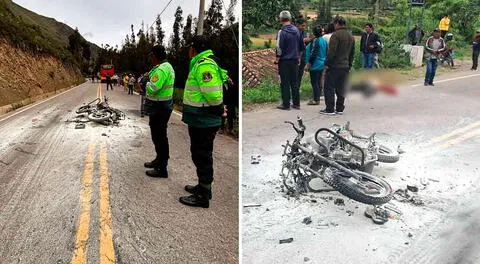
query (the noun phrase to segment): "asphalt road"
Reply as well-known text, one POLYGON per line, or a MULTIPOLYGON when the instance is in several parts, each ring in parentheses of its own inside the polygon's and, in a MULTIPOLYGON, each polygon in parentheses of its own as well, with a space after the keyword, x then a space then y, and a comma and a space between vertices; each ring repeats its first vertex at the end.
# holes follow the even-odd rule
POLYGON ((108 96, 110 105, 125 112, 128 117, 117 127, 106 127, 89 122, 84 129, 74 129, 75 124, 64 122, 73 118, 75 109, 97 97, 99 84, 87 82, 52 99, 16 110, 0 117, 0 264, 36 263, 233 263, 238 260, 238 142, 228 137, 217 136, 215 143, 214 163, 216 176, 213 188, 213 198, 209 209, 187 207, 180 204, 178 198, 187 194, 183 189, 184 185, 196 183, 195 167, 190 157, 188 132, 179 115, 173 113, 169 123, 170 157, 168 179, 152 179, 145 175, 144 162, 154 157, 147 117, 140 118, 138 109, 140 98, 136 95, 130 96, 119 86, 113 91, 105 91, 105 83, 102 87, 102 94, 108 96))
POLYGON ((480 173, 480 123, 479 90, 480 74, 473 72, 459 72, 438 77, 435 87, 424 87, 422 79, 400 86, 398 96, 379 95, 369 100, 353 94, 348 97, 344 116, 324 116, 317 113, 325 106, 307 106, 305 101, 301 110, 282 111, 271 108, 265 108, 243 114, 243 154, 242 197, 244 205, 256 204, 260 206, 243 208, 242 225, 243 261, 249 263, 480 263, 480 240, 478 236, 480 208, 480 173), (363 216, 365 205, 346 199, 346 206, 341 208, 329 201, 328 196, 347 198, 336 193, 308 195, 295 199, 288 199, 280 189, 281 146, 287 139, 292 141, 296 133, 283 120, 295 121, 297 116, 301 116, 307 128, 307 135, 313 134, 319 127, 330 127, 333 123, 342 124, 349 120, 355 132, 363 134, 377 133, 377 139, 395 149, 400 145, 405 152, 397 164, 383 164, 375 168, 374 174, 385 177, 395 191, 411 183, 421 187, 419 197, 426 203, 422 206, 392 201, 404 213, 381 226, 374 225, 371 220, 363 216), (310 215, 314 222, 308 226, 302 223, 302 219, 310 215), (261 155, 260 164, 251 164, 251 157, 261 155), (294 238, 292 243, 279 245, 279 239, 294 238), (425 187, 420 183, 426 181, 425 187))

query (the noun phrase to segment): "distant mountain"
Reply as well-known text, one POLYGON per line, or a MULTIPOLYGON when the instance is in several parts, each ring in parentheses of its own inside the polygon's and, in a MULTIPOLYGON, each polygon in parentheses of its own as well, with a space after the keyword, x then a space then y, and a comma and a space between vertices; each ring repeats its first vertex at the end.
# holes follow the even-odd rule
MULTIPOLYGON (((68 46, 68 37, 75 31, 71 27, 61 22, 59 22, 54 19, 37 14, 17 4, 10 0, 0 0, 0 18, 6 16, 4 17, 11 18, 6 22, 10 21, 13 22, 19 19, 25 24, 32 26, 35 28, 39 28, 44 38, 54 46, 61 46, 65 48, 68 46)), ((100 49, 97 45, 89 42, 92 56, 96 57, 100 49)), ((4 26, 0 25, 0 30, 4 26)), ((3 19, 0 20, 3 24, 3 19)))

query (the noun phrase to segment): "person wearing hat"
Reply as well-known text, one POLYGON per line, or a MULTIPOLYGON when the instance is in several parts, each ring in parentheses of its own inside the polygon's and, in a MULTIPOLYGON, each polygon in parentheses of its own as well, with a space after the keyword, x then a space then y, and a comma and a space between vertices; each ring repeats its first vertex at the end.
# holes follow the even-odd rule
POLYGON ((182 121, 188 125, 188 130, 190 138, 190 148, 192 160, 196 167, 196 172, 199 182, 195 185, 186 185, 184 189, 192 195, 181 197, 178 200, 183 204, 188 206, 209 208, 209 201, 212 197, 212 184, 214 179, 213 158, 213 149, 215 136, 219 129, 222 121, 222 116, 225 116, 225 108, 223 102, 223 85, 228 79, 227 72, 221 68, 219 66, 212 50, 212 45, 210 39, 204 35, 198 35, 193 37, 189 52, 191 59, 189 67, 189 72, 184 91, 183 102, 183 110, 182 121))
POLYGON ((425 47, 428 54, 428 58, 427 67, 424 86, 434 86, 433 81, 435 76, 438 63, 438 56, 446 47, 444 40, 441 36, 441 32, 438 28, 434 30, 433 35, 427 41, 425 47))
POLYGON ((479 54, 480 54, 480 30, 477 30, 475 35, 472 40, 473 40, 472 43, 472 66, 471 70, 476 71, 477 71, 479 54))
POLYGON ((279 16, 282 27, 277 36, 276 59, 274 63, 278 65, 278 69, 280 77, 282 103, 276 108, 283 110, 290 110, 290 99, 292 99, 292 107, 296 109, 300 109, 300 99, 298 79, 298 73, 300 62, 300 58, 305 48, 304 41, 300 32, 291 22, 292 18, 290 11, 282 11, 279 16))
POLYGON ((168 173, 167 168, 169 156, 169 146, 167 134, 167 127, 173 108, 173 96, 175 76, 175 72, 171 64, 167 61, 165 48, 160 45, 155 45, 151 50, 150 55, 154 66, 148 74, 148 81, 146 84, 146 98, 144 107, 144 111, 148 113, 152 140, 155 147, 156 156, 154 160, 144 164, 144 167, 153 169, 145 171, 149 177, 168 178, 168 173))

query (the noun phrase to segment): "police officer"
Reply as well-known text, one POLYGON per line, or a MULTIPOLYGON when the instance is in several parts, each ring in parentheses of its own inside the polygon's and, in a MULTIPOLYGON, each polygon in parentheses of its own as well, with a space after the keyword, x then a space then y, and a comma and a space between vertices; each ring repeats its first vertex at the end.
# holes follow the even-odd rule
POLYGON ((146 93, 145 110, 149 115, 149 124, 151 131, 152 140, 154 144, 156 153, 156 157, 153 161, 144 163, 145 168, 153 168, 153 170, 147 170, 146 173, 149 177, 168 178, 167 166, 169 157, 169 146, 167 134, 167 127, 172 111, 173 99, 172 99, 175 74, 173 67, 166 59, 166 52, 164 47, 160 45, 156 45, 152 49, 151 53, 152 61, 155 66, 148 74, 149 80, 146 85, 146 93))
POLYGON ((183 116, 182 121, 188 125, 189 134, 191 143, 191 157, 197 169, 198 185, 185 185, 185 190, 193 195, 182 197, 179 199, 182 204, 192 206, 208 208, 210 200, 212 196, 211 187, 213 180, 213 159, 212 155, 214 139, 221 124, 221 118, 225 111, 223 104, 223 84, 228 78, 226 71, 219 67, 211 49, 211 43, 207 37, 200 35, 193 38, 189 53, 191 60, 189 68, 189 74, 184 92, 183 105, 183 116))

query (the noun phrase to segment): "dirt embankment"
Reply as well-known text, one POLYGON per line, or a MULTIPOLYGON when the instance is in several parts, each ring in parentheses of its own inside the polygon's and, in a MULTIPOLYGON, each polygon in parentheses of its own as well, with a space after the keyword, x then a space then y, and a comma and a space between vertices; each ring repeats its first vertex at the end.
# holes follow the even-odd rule
POLYGON ((0 110, 9 111, 7 108, 13 109, 32 102, 46 96, 56 93, 73 85, 78 84, 84 81, 79 70, 74 67, 64 65, 59 59, 49 56, 35 56, 30 53, 17 48, 0 39, 0 110))

